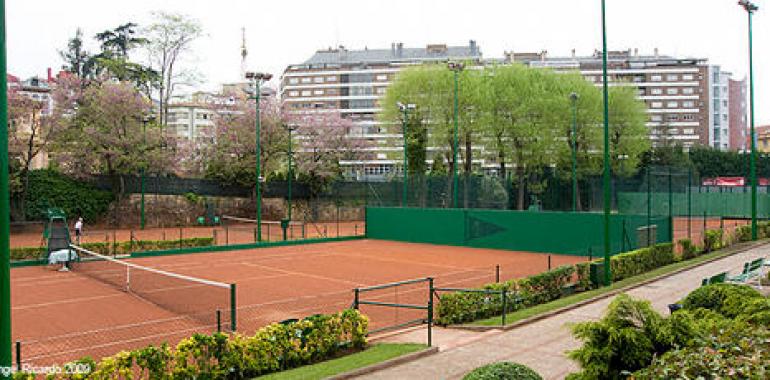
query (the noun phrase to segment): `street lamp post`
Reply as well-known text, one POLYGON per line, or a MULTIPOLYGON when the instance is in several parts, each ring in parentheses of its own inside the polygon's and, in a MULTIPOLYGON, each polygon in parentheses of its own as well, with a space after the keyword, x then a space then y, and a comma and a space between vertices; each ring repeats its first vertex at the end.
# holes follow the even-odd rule
POLYGON ((604 224, 603 228, 604 236, 604 285, 609 286, 611 282, 610 253, 610 171, 609 138, 609 106, 607 64, 607 43, 606 20, 606 13, 605 0, 601 0, 602 38, 603 47, 602 52, 603 101, 604 115, 603 119, 604 129, 604 159, 603 188, 604 212, 604 224))
POLYGON ((459 135, 459 74, 464 68, 464 64, 460 62, 449 62, 448 65, 449 70, 453 71, 454 75, 454 126, 453 149, 453 207, 458 209, 459 186, 458 163, 459 135))
MULTIPOLYGON (((144 230, 146 222, 145 213, 145 200, 146 178, 146 157, 143 157, 143 161, 141 169, 141 180, 140 184, 141 190, 140 215, 140 229, 144 230)), ((151 115, 146 115, 142 118, 143 132, 143 140, 142 144, 146 155, 146 129, 147 123, 154 117, 151 115)))
POLYGON ((578 190, 577 175, 577 101, 579 97, 578 94, 574 92, 570 94, 570 98, 572 106, 572 120, 571 137, 572 159, 572 211, 577 212, 577 194, 578 190))
POLYGON ((287 241, 287 230, 290 226, 292 218, 292 198, 293 170, 292 132, 297 128, 293 125, 288 125, 287 128, 289 134, 288 149, 288 202, 287 217, 283 224, 283 239, 287 241))
POLYGON ((408 113, 416 108, 416 104, 404 104, 398 101, 397 104, 402 113, 402 123, 403 145, 403 186, 402 203, 402 207, 407 207, 408 195, 407 197, 408 187, 408 168, 407 145, 407 135, 408 113))
POLYGON ((255 99, 255 108, 256 114, 255 121, 256 161, 256 172, 255 185, 256 199, 257 241, 262 242, 261 224, 262 214, 262 202, 261 183, 263 179, 261 175, 261 136, 260 113, 260 94, 262 85, 272 78, 272 74, 267 73, 247 72, 245 76, 248 80, 252 81, 252 98, 255 99))
POLYGON ((753 69, 753 30, 752 32, 753 13, 758 10, 758 6, 747 0, 741 0, 737 3, 746 10, 748 17, 748 46, 749 68, 750 124, 751 150, 750 155, 751 198, 751 232, 752 240, 757 240, 757 189, 756 166, 757 155, 756 148, 755 122, 754 113, 754 92, 753 69))

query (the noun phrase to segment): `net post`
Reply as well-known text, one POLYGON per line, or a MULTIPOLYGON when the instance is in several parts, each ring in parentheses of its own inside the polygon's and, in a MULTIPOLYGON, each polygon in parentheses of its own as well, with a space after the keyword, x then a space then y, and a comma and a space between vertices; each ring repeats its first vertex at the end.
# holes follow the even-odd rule
POLYGON ((225 231, 225 245, 229 245, 229 229, 227 225, 226 224, 224 229, 225 231))
POLYGON ((222 332, 221 325, 221 310, 217 309, 216 312, 216 319, 217 333, 221 333, 222 332))
POLYGON ((258 237, 257 228, 255 227, 253 231, 254 241, 256 244, 258 241, 258 237))
POLYGON ((498 264, 495 269, 495 282, 498 283, 500 282, 500 265, 498 264))
POLYGON ((428 305, 428 326, 427 330, 428 340, 428 346, 432 348, 432 336, 433 314, 433 302, 434 280, 431 276, 428 279, 429 284, 428 305))
POLYGON ((589 261, 593 261, 592 252, 592 247, 590 246, 588 247, 589 261))
POLYGON ((183 245, 183 227, 180 227, 179 230, 179 248, 182 249, 183 245))
POLYGON ((22 370, 22 366, 21 345, 22 345, 21 341, 17 341, 15 342, 16 356, 16 363, 17 371, 21 372, 22 370))
POLYGON ((301 226, 302 236, 303 239, 307 238, 306 237, 306 230, 304 222, 301 226))
POLYGON ((212 236, 213 242, 215 246, 218 245, 217 229, 212 229, 212 236))
MULTIPOLYGON (((687 228, 688 240, 692 241, 691 231, 692 217, 692 189, 691 191, 692 185, 692 168, 688 168, 688 175, 687 198, 687 228)), ((672 238, 673 241, 673 235, 672 238)))
POLYGON ((505 326, 506 322, 506 318, 507 300, 507 291, 504 287, 501 292, 502 300, 502 315, 501 326, 505 326))
POLYGON ((340 208, 339 204, 340 203, 336 204, 336 228, 337 236, 339 239, 340 233, 340 208))
POLYGON ((231 309, 230 311, 231 317, 230 315, 231 321, 231 331, 236 333, 237 329, 237 325, 236 298, 236 284, 230 284, 230 305, 231 309))
POLYGON ((116 234, 116 230, 113 230, 112 233, 112 248, 113 256, 117 256, 117 247, 116 234))
POLYGON ((360 290, 359 288, 355 288, 354 291, 354 296, 353 309, 358 310, 359 310, 359 300, 360 290))
POLYGON ((549 271, 550 271, 552 267, 551 259, 551 255, 550 254, 547 256, 548 270, 549 271))

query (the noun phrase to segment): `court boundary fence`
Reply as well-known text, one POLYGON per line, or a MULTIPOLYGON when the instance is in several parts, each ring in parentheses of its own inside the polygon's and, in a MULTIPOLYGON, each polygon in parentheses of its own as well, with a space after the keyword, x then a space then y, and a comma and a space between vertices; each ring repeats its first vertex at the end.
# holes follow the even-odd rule
POLYGON ((434 288, 434 279, 431 277, 426 277, 409 280, 373 286, 354 289, 354 300, 352 305, 352 309, 359 310, 361 305, 367 305, 386 308, 422 310, 426 311, 426 318, 421 318, 387 326, 368 331, 369 335, 396 330, 415 325, 427 324, 427 346, 432 347, 432 332, 434 308, 433 300, 434 288), (427 293, 428 294, 426 305, 382 302, 365 299, 364 294, 375 291, 401 287, 408 285, 419 284, 426 283, 428 286, 427 293))

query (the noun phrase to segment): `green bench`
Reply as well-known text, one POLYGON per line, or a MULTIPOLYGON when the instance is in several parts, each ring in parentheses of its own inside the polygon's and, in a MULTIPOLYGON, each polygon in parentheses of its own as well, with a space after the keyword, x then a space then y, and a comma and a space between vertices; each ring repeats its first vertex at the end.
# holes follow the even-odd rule
POLYGON ((705 286, 711 284, 723 283, 726 281, 727 277, 727 272, 723 272, 708 278, 703 278, 701 286, 705 286))
POLYGON ((750 262, 746 262, 741 273, 735 276, 729 277, 727 281, 739 283, 746 283, 752 279, 757 278, 761 276, 763 265, 764 267, 765 260, 764 258, 760 258, 750 262))

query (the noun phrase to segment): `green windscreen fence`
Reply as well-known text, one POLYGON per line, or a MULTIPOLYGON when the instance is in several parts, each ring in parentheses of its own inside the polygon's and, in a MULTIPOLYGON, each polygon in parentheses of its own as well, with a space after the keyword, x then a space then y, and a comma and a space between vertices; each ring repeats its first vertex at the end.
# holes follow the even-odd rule
MULTIPOLYGON (((368 207, 366 215, 367 233, 368 238, 387 240, 480 248, 486 248, 583 256, 598 256, 603 254, 603 214, 597 213, 541 212, 464 209, 433 209, 368 207)), ((629 215, 613 214, 610 221, 611 252, 615 254, 645 246, 649 243, 672 242, 672 226, 668 217, 649 217, 645 215, 629 215)))

